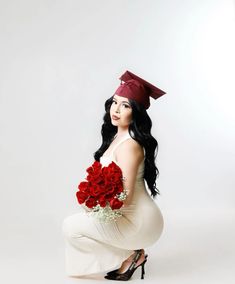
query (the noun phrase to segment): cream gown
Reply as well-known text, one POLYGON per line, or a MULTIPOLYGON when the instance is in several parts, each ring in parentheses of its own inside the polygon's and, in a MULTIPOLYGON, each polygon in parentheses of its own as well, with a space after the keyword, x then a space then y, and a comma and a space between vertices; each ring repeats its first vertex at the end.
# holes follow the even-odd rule
MULTIPOLYGON (((164 224, 163 217, 159 208, 147 191, 143 177, 144 171, 144 160, 139 166, 136 179, 135 188, 131 204, 125 208, 121 208, 123 215, 116 222, 112 222, 107 224, 101 223, 93 217, 86 215, 85 210, 81 207, 79 212, 67 217, 63 221, 62 229, 65 242, 65 266, 66 274, 70 276, 81 276, 106 272, 119 267, 124 260, 133 254, 133 250, 149 247, 155 243, 159 238, 162 232, 164 224)), ((120 144, 127 139, 132 139, 128 132, 115 147, 109 156, 101 156, 100 161, 104 167, 113 161, 118 164, 114 157, 113 153, 120 144)))

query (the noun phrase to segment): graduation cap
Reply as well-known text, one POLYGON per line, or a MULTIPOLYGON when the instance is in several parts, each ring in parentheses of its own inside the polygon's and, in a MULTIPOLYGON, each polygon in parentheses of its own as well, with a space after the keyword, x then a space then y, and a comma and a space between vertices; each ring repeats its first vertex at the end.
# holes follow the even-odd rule
POLYGON ((118 79, 122 80, 120 85, 117 89, 114 94, 131 99, 132 99, 143 105, 146 109, 148 109, 150 105, 150 96, 155 99, 156 99, 165 94, 167 93, 165 92, 153 85, 129 71, 127 71, 118 79))

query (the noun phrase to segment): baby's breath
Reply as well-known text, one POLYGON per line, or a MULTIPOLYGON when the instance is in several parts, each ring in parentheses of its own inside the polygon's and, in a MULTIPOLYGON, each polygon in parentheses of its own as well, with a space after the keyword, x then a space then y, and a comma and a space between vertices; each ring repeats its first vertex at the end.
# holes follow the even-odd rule
POLYGON ((127 191, 125 188, 124 191, 120 193, 117 197, 120 201, 122 201, 126 199, 127 197, 127 191))
POLYGON ((116 221, 117 219, 118 218, 122 216, 122 214, 118 209, 112 210, 112 208, 108 205, 105 206, 107 207, 101 207, 100 205, 96 205, 92 210, 91 212, 87 212, 88 216, 92 216, 96 218, 101 222, 107 223, 112 221, 116 221))

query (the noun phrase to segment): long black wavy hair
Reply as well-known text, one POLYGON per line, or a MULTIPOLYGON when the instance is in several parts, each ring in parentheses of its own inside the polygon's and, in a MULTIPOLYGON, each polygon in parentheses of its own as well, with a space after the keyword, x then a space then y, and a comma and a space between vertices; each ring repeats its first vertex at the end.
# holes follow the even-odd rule
MULTIPOLYGON (((131 137, 135 140, 143 147, 145 151, 144 170, 144 177, 151 192, 151 197, 155 198, 157 194, 161 194, 156 186, 156 180, 159 175, 159 171, 155 163, 155 161, 158 151, 158 143, 156 139, 151 135, 152 122, 145 108, 134 100, 128 99, 130 104, 132 108, 132 120, 130 124, 128 130, 131 137), (132 131, 135 135, 133 137, 132 131)), ((105 101, 105 113, 103 119, 104 122, 101 129, 102 140, 102 144, 98 150, 94 153, 94 157, 96 161, 100 161, 100 158, 103 154, 108 148, 117 132, 117 126, 115 126, 111 123, 110 112, 110 108, 113 100, 113 96, 105 101)))

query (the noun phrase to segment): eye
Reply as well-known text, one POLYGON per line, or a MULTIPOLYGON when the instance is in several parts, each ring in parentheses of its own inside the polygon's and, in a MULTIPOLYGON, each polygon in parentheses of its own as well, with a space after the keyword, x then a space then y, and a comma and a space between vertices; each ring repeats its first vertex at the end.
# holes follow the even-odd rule
MULTIPOLYGON (((130 108, 130 106, 128 104, 122 103, 122 107, 123 106, 126 108, 130 108)), ((112 104, 116 104, 118 103, 114 100, 112 100, 112 104)))

